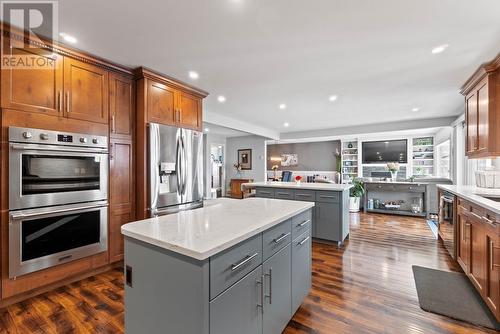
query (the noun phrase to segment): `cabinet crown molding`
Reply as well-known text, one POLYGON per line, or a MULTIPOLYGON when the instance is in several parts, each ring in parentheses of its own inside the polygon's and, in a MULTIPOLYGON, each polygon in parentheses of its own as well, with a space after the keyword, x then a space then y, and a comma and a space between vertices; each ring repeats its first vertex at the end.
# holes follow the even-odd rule
POLYGON ((136 80, 143 78, 149 79, 169 86, 175 88, 182 90, 202 98, 208 97, 209 93, 203 90, 196 87, 173 78, 167 75, 160 73, 148 68, 144 67, 139 67, 134 70, 136 80))
POLYGON ((465 96, 467 95, 476 84, 486 76, 500 69, 500 52, 494 59, 479 66, 479 67, 474 73, 463 85, 460 90, 460 93, 465 96))

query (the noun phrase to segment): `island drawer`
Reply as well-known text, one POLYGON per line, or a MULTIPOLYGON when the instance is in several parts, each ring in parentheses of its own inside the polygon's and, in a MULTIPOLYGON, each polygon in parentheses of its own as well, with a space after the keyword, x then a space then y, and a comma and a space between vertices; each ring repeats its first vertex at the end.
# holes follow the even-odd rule
POLYGON ((278 199, 288 199, 293 200, 294 198, 294 190, 292 189, 275 189, 275 198, 278 199))
POLYGON ((365 184, 365 186, 366 190, 373 191, 394 191, 395 189, 394 185, 390 184, 373 184, 367 183, 369 184, 365 184))
POLYGON ((271 188, 257 188, 256 191, 256 195, 257 197, 268 198, 275 198, 275 190, 271 188))
POLYGON ((396 191, 405 192, 409 192, 422 193, 426 191, 426 186, 424 185, 394 185, 395 192, 396 191))
POLYGON ((271 228, 263 233, 263 251, 264 261, 273 255, 282 248, 291 242, 291 223, 292 219, 289 219, 271 228))
POLYGON ((210 299, 214 298, 247 274, 262 263, 262 234, 259 234, 218 254, 210 258, 210 299))
POLYGON ((310 231, 312 218, 312 212, 311 210, 307 210, 297 215, 292 218, 292 239, 294 239, 303 233, 307 231, 310 231))
POLYGON ((302 201, 309 201, 314 202, 315 200, 315 191, 313 190, 295 190, 295 197, 294 195, 295 200, 302 201))
POLYGON ((319 202, 334 203, 338 203, 340 200, 340 192, 324 191, 317 191, 316 194, 316 201, 319 202))

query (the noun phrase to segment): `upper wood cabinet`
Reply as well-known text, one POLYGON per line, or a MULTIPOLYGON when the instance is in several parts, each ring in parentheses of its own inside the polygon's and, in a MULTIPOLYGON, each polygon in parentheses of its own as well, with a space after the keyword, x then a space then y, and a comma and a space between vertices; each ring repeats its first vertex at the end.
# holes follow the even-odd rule
POLYGON ((108 71, 100 67, 69 58, 64 58, 64 72, 65 112, 68 117, 88 121, 100 123, 108 123, 108 113, 109 75, 108 71))
POLYGON ((147 93, 147 109, 148 117, 151 122, 167 124, 174 124, 176 120, 176 91, 170 87, 163 84, 148 80, 147 93))
POLYGON ((487 157, 500 156, 500 101, 499 103, 500 95, 500 54, 496 59, 488 63, 482 65, 464 85, 461 91, 465 98, 466 128, 467 132, 466 147, 466 153, 469 158, 482 158, 487 157))
POLYGON ((111 73, 109 81, 109 92, 110 136, 117 138, 129 138, 133 135, 135 118, 135 82, 131 77, 119 74, 111 73))
POLYGON ((142 119, 146 122, 151 122, 199 130, 202 128, 202 100, 209 94, 189 85, 173 79, 167 76, 161 75, 144 68, 140 68, 136 70, 136 77, 138 80, 138 85, 143 85, 143 87, 138 86, 138 118, 142 119))
POLYGON ((15 69, 3 66, 1 72, 1 108, 20 110, 32 112, 38 112, 55 116, 62 115, 63 73, 63 57, 59 55, 43 52, 37 49, 13 49, 8 46, 8 39, 4 38, 4 51, 10 55, 17 55, 29 57, 35 56, 44 58, 48 63, 53 62, 54 66, 44 69, 36 68, 31 68, 15 69))

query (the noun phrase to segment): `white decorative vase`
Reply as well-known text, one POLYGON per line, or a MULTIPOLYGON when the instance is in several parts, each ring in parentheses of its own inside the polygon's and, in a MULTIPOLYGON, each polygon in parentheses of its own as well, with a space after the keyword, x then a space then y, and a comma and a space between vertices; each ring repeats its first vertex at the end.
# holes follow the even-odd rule
POLYGON ((359 212, 360 208, 360 198, 358 197, 350 197, 349 200, 349 211, 352 212, 359 212))
POLYGON ((397 178, 397 176, 398 172, 396 171, 391 171, 391 178, 392 182, 396 182, 397 178))

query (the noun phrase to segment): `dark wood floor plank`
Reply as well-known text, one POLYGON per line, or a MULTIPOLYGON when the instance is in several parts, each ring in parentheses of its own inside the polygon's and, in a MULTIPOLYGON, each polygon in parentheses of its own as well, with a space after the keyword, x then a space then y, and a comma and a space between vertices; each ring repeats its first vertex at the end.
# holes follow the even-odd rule
MULTIPOLYGON (((284 332, 285 334, 382 333, 442 334, 446 333, 469 334, 492 333, 496 332, 423 311, 419 307, 411 266, 418 265, 444 270, 459 271, 459 267, 448 255, 441 243, 434 239, 424 220, 415 218, 370 214, 352 214, 350 238, 342 247, 313 243, 313 289, 284 332)), ((99 275, 63 287, 0 310, 0 333, 124 333, 124 285, 123 268, 117 268, 99 275)))

